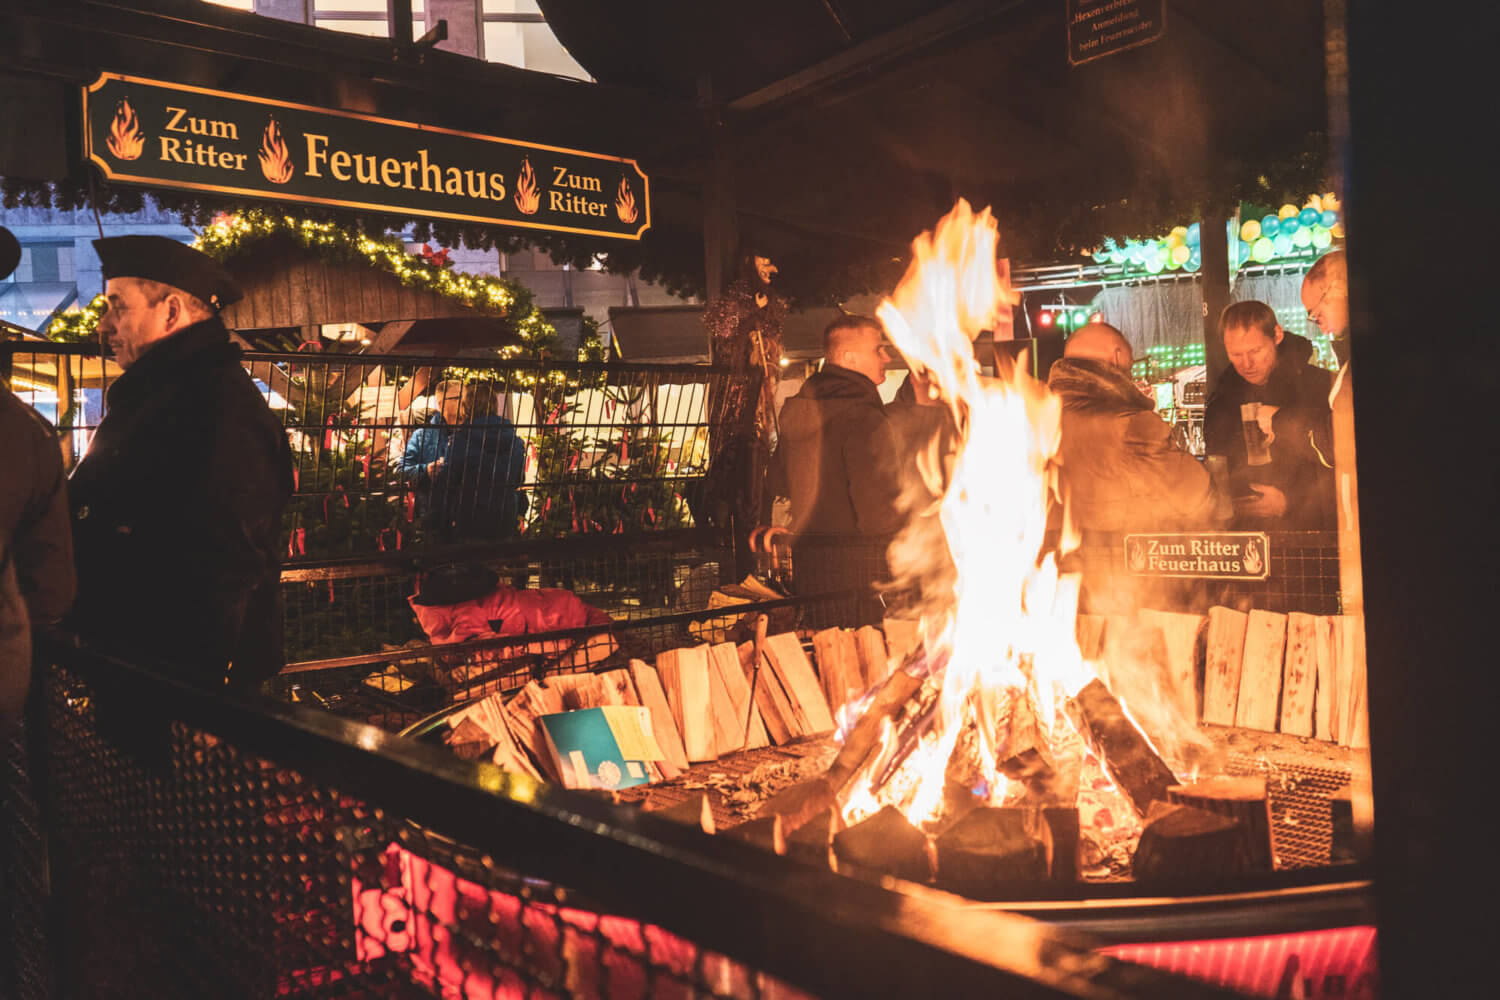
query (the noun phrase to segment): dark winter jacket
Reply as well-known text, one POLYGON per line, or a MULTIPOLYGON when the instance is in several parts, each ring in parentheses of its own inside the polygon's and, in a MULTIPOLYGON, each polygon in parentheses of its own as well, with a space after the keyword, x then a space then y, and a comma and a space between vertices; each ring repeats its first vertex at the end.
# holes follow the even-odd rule
POLYGON ((39 624, 58 621, 72 602, 76 587, 72 541, 65 475, 56 432, 42 416, 8 392, 0 388, 0 546, 12 549, 16 578, 33 622, 39 624))
POLYGON ((1061 437, 1057 459, 1061 485, 1075 524, 1080 530, 1104 532, 1154 531, 1217 527, 1215 494, 1206 467, 1173 444, 1170 427, 1153 411, 1150 401, 1128 376, 1109 365, 1085 359, 1065 358, 1054 363, 1048 377, 1049 388, 1062 398, 1061 437))
POLYGON ((1261 466, 1248 466, 1240 409, 1243 403, 1258 402, 1278 407, 1274 422, 1293 421, 1300 425, 1327 424, 1332 373, 1310 364, 1312 344, 1300 335, 1286 333, 1277 349, 1277 363, 1265 385, 1252 386, 1231 365, 1225 369, 1205 410, 1205 438, 1208 454, 1227 457, 1232 491, 1237 494, 1248 492, 1252 484, 1268 484, 1281 490, 1287 498, 1287 513, 1280 518, 1250 521, 1242 518, 1239 527, 1266 530, 1321 530, 1335 527, 1331 482, 1304 443, 1291 434, 1278 434, 1270 446, 1271 463, 1261 466))
POLYGON ((896 531, 900 521, 897 506, 899 487, 893 461, 899 449, 874 382, 862 374, 827 363, 781 408, 780 443, 771 467, 772 492, 790 498, 793 533, 885 535, 896 531))
POLYGON ((19 716, 28 691, 31 671, 30 626, 57 621, 72 603, 76 587, 71 533, 62 461, 56 434, 44 418, 0 387, 0 732, 19 716))
POLYGON ((450 430, 443 454, 443 461, 433 477, 431 496, 431 522, 438 535, 446 540, 477 540, 509 537, 517 532, 519 519, 528 506, 519 488, 524 481, 525 447, 510 420, 493 415, 477 417, 450 430))
POLYGON ((228 675, 231 688, 252 689, 283 666, 279 566, 283 511, 292 490, 291 458, 285 433, 245 370, 222 322, 215 318, 196 324, 152 346, 108 389, 106 414, 69 484, 79 575, 79 596, 69 625, 102 648, 143 659, 192 683, 219 689, 228 675))

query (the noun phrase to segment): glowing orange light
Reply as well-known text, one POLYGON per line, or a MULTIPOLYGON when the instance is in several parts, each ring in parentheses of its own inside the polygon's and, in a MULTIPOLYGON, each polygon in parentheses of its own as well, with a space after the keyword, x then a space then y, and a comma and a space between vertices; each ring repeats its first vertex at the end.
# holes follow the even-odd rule
POLYGON ((523 159, 522 167, 518 175, 514 196, 514 203, 520 212, 527 215, 535 214, 538 210, 540 205, 540 192, 537 183, 535 173, 528 159, 523 159))
POLYGON ((127 100, 122 100, 118 103, 116 112, 111 124, 106 144, 108 149, 117 159, 127 161, 139 158, 144 150, 144 135, 140 127, 136 113, 127 100))

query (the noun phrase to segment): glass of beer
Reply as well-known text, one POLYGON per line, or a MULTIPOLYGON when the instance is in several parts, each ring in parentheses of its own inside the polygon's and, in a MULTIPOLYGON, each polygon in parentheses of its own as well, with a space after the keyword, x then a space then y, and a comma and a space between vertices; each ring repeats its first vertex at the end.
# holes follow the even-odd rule
POLYGON ((1268 465, 1271 460, 1267 436, 1261 428, 1258 419, 1261 404, 1257 402, 1243 403, 1241 407, 1243 433, 1247 456, 1247 464, 1254 466, 1268 465))

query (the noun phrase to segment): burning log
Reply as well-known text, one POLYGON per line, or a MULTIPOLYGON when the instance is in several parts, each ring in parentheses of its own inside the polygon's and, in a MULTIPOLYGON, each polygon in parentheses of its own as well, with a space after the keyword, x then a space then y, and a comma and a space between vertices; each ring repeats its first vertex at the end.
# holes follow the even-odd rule
POLYGON ((1008 734, 1000 754, 999 769, 1008 777, 1023 783, 1032 794, 1042 799, 1048 795, 1057 771, 1052 752, 1046 737, 1039 724, 1029 694, 1019 690, 1010 701, 1010 724, 1008 734))
POLYGON ((1287 615, 1253 609, 1248 616, 1242 659, 1240 684, 1234 723, 1240 727, 1275 732, 1278 717, 1287 622, 1287 615))
POLYGON ((1048 872, 1048 847, 1049 829, 1034 809, 981 807, 972 810, 936 838, 937 880, 940 887, 962 891, 966 895, 995 895, 1017 882, 1046 879, 1048 872))
POLYGON ((1133 859, 1132 870, 1136 879, 1143 881, 1180 881, 1241 875, 1250 870, 1251 860, 1247 851, 1243 825, 1231 818, 1189 806, 1158 803, 1152 810, 1133 859))
POLYGON ((1210 608, 1206 657, 1202 721, 1212 724, 1231 726, 1235 724, 1236 707, 1240 689, 1241 667, 1245 641, 1247 617, 1244 613, 1221 607, 1210 608))
POLYGON ((1256 871, 1269 872, 1274 868, 1270 827, 1270 808, 1266 780, 1263 775, 1251 777, 1220 777, 1168 789, 1167 801, 1172 804, 1189 806, 1232 819, 1240 825, 1250 868, 1256 871))
POLYGON ((891 806, 886 806, 872 816, 834 835, 833 850, 840 870, 852 869, 885 874, 916 882, 927 882, 931 876, 931 862, 928 839, 922 831, 911 825, 900 811, 891 806))
POLYGON ((865 763, 878 744, 882 725, 886 719, 894 716, 922 686, 922 678, 910 675, 904 670, 897 670, 887 679, 848 734, 827 775, 827 780, 835 793, 840 792, 865 763))
POLYGON ((1166 799, 1166 790, 1179 782, 1132 721, 1126 716, 1120 703, 1100 681, 1089 682, 1068 704, 1068 711, 1077 728, 1114 782, 1127 797, 1138 814, 1145 817, 1153 802, 1166 799))

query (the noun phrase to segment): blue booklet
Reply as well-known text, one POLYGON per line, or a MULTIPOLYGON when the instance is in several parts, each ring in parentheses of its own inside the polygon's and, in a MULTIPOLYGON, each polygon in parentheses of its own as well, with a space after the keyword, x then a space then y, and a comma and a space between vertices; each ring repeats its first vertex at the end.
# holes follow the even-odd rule
POLYGON ((566 787, 610 790, 649 783, 650 777, 646 762, 663 759, 664 755, 656 743, 652 729, 649 709, 637 706, 606 706, 540 716, 540 721, 566 787))

